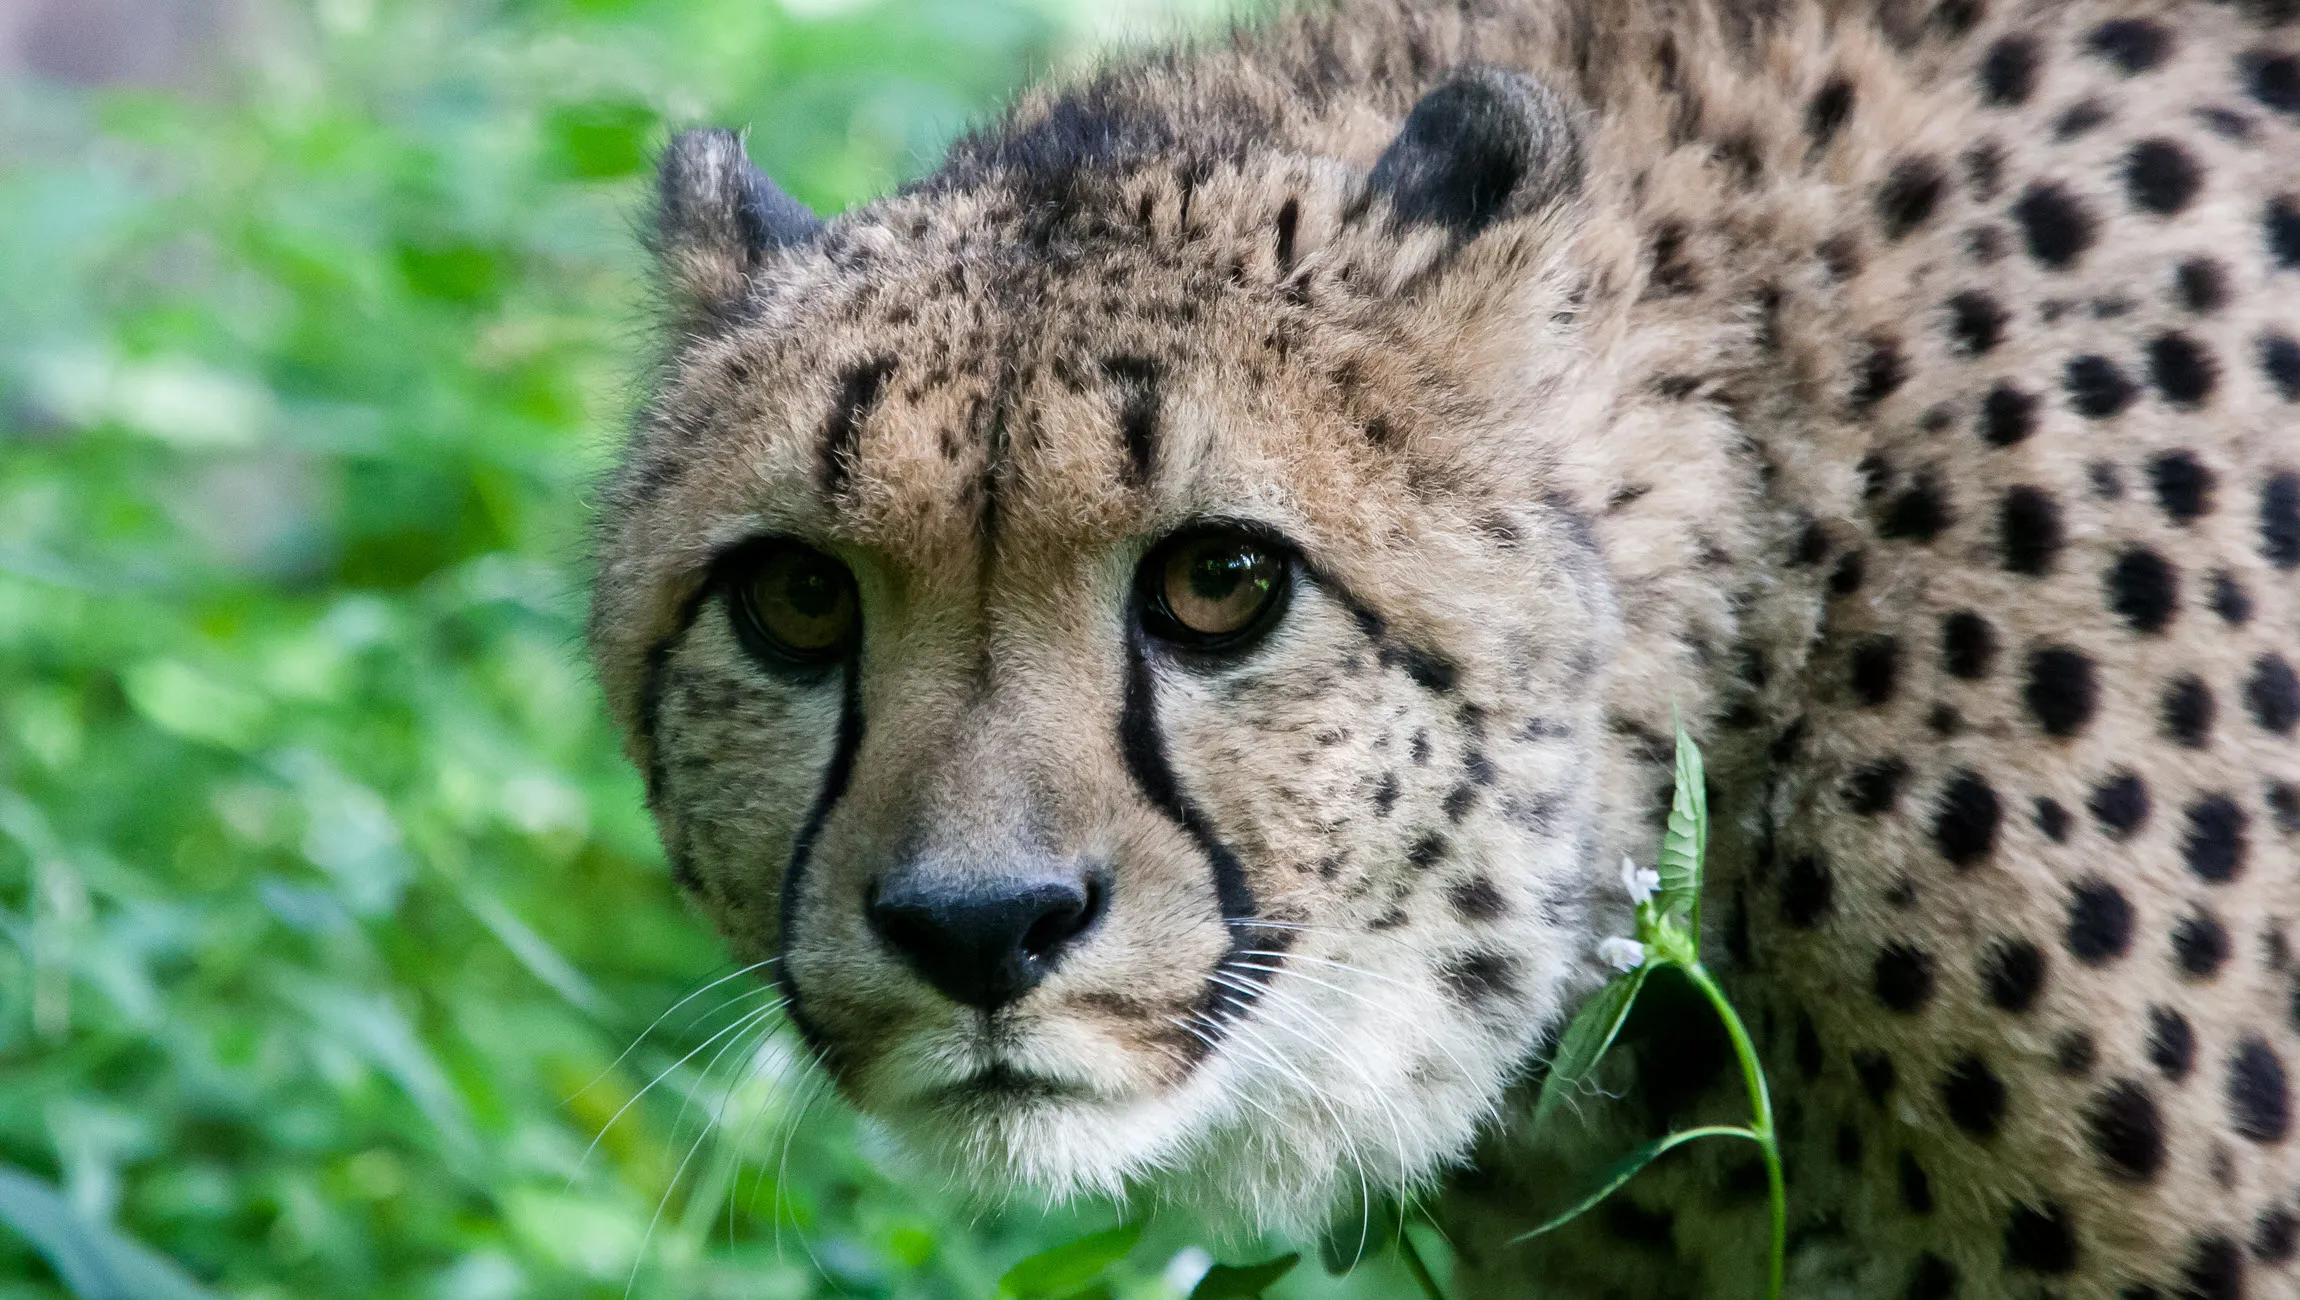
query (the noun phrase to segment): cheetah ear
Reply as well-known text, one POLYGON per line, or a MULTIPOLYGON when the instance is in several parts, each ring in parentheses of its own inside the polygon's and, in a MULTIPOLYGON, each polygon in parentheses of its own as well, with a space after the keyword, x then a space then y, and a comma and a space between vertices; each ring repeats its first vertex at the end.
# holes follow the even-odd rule
POLYGON ((1535 211, 1578 190, 1582 175, 1581 139, 1568 105, 1542 83, 1524 74, 1485 65, 1471 65, 1423 97, 1410 112, 1399 133, 1375 163, 1367 181, 1369 196, 1386 195, 1396 218, 1403 223, 1439 225, 1466 242, 1503 217, 1535 211))
POLYGON ((657 211, 651 245, 678 325, 684 329, 703 327, 725 315, 740 301, 753 274, 780 249, 812 239, 823 227, 820 217, 780 189, 749 162, 739 135, 725 129, 683 131, 672 140, 659 162, 657 211))

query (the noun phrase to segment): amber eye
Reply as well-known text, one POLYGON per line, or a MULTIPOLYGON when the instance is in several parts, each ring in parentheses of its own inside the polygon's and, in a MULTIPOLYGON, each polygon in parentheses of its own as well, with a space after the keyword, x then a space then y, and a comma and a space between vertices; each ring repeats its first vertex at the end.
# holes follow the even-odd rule
POLYGON ((767 541, 745 548, 736 558, 729 585, 738 633, 755 652, 778 666, 814 666, 840 658, 850 649, 859 630, 859 607, 851 574, 840 561, 811 547, 788 541, 767 541))
POLYGON ((1243 643, 1270 626, 1288 591, 1290 572, 1286 557, 1273 547, 1239 532, 1220 530, 1187 534, 1154 552, 1145 575, 1149 589, 1144 622, 1154 634, 1198 649, 1229 648, 1243 643))

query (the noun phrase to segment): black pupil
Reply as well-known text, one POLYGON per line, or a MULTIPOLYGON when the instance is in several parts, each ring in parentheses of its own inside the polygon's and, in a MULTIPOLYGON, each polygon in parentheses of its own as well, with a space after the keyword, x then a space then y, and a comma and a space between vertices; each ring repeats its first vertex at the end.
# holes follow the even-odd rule
POLYGON ((1199 553, 1189 572, 1190 589, 1195 596, 1210 603, 1223 603, 1237 594, 1240 583, 1252 582, 1262 585, 1259 573, 1258 557, 1242 549, 1210 549, 1199 553))
POLYGON ((823 619, 835 612, 842 593, 837 578, 822 565, 802 562, 789 576, 785 584, 784 599, 795 613, 805 619, 823 619))

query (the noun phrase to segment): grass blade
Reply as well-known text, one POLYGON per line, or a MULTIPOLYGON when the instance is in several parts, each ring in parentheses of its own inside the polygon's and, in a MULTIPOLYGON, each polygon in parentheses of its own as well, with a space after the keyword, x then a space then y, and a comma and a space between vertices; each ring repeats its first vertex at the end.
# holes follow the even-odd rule
POLYGON ((1700 1138, 1714 1136, 1735 1137, 1762 1142, 1757 1134, 1748 1129, 1732 1126, 1709 1126, 1674 1133, 1642 1144, 1600 1172, 1582 1196, 1563 1212, 1512 1239, 1513 1243, 1543 1235, 1565 1225, 1593 1208, 1619 1189, 1661 1155, 1675 1147, 1700 1138))

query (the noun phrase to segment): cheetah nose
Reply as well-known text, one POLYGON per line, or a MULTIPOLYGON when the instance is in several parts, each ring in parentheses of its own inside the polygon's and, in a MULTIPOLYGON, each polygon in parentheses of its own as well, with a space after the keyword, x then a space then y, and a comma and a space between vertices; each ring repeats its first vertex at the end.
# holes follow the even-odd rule
POLYGON ((1018 1000, 1052 971, 1062 954, 1101 919, 1107 891, 1099 879, 1051 868, 986 877, 971 873, 961 876, 914 867, 896 871, 875 884, 866 909, 871 928, 925 980, 956 1002, 989 1012, 1018 1000))

